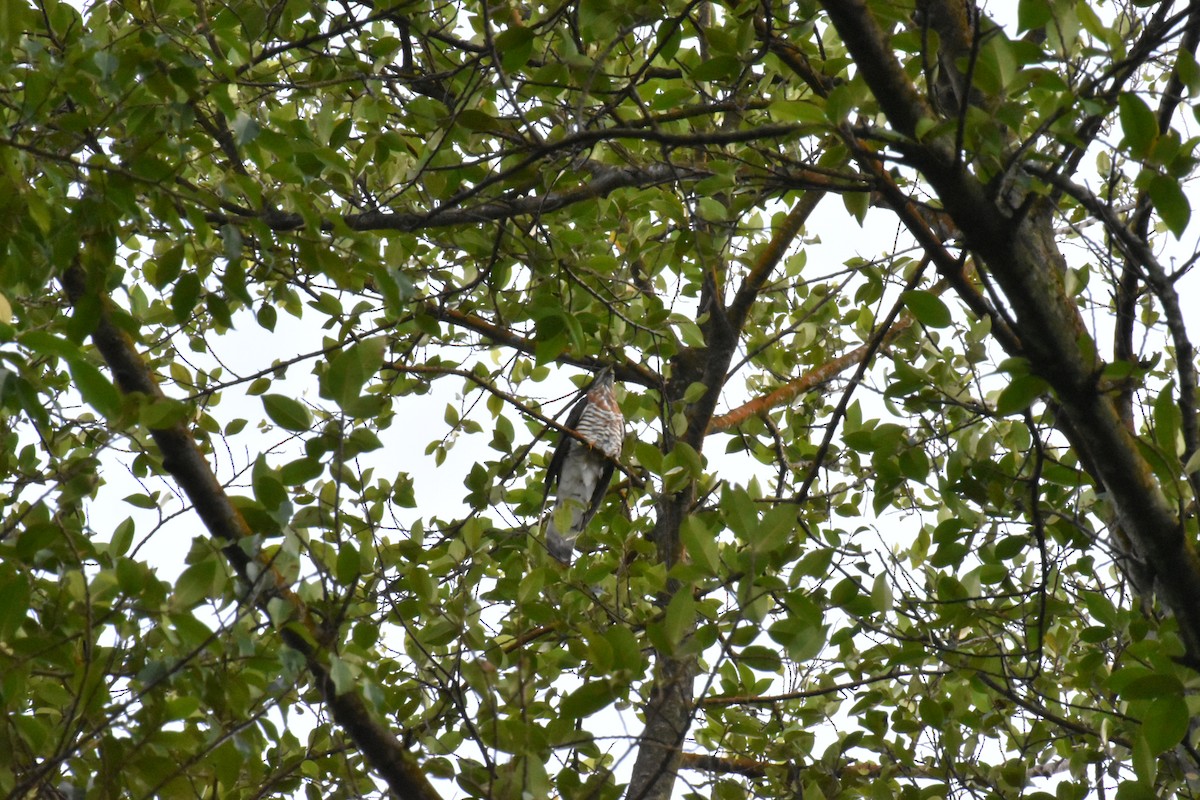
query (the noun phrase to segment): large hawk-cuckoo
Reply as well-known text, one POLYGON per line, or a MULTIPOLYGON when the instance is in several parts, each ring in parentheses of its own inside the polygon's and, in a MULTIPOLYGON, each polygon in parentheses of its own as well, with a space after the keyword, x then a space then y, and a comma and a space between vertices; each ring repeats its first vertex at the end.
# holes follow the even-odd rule
POLYGON ((584 394, 572 409, 564 426, 578 433, 584 441, 565 433, 561 434, 547 471, 545 483, 547 496, 553 486, 557 484, 555 505, 547 523, 546 544, 551 554, 566 565, 571 561, 576 540, 596 512, 604 496, 614 470, 613 459, 620 453, 624 430, 624 421, 614 393, 614 379, 612 367, 605 367, 598 373, 584 394))

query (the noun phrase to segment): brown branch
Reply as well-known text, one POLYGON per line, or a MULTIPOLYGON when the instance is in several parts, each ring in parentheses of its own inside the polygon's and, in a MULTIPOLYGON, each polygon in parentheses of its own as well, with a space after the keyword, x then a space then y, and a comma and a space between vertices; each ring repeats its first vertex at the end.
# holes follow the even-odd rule
POLYGON ((724 387, 737 340, 746 322, 750 309, 770 276, 780 262, 825 193, 819 190, 811 190, 804 193, 788 214, 779 228, 774 231, 771 240, 762 250, 739 288, 727 310, 713 309, 714 321, 710 325, 711 334, 706 344, 706 356, 702 374, 697 377, 708 389, 687 411, 688 421, 687 442, 699 452, 708 431, 720 394, 724 387))
MULTIPOLYGON (((692 382, 700 381, 707 387, 705 393, 687 408, 688 427, 684 440, 700 453, 740 335, 751 308, 768 279, 825 193, 819 190, 809 190, 796 203, 744 279, 728 309, 721 309, 715 289, 709 321, 705 326, 705 345, 673 361, 673 375, 665 390, 667 403, 682 403, 682 394, 692 382)), ((682 755, 682 746, 695 714, 694 682, 699 672, 697 657, 683 648, 683 653, 656 652, 655 676, 649 697, 644 707, 645 724, 626 794, 627 800, 667 800, 671 797, 682 755)), ((660 560, 669 570, 683 555, 679 532, 695 498, 695 484, 690 482, 683 490, 661 496, 656 505, 657 518, 653 535, 660 560)), ((665 607, 674 591, 689 591, 674 580, 657 601, 665 607)), ((663 444, 671 446, 669 434, 663 444)))
POLYGON ((789 212, 779 228, 774 231, 771 239, 759 254, 754 264, 742 283, 730 304, 727 314, 729 326, 736 332, 740 332, 744 326, 750 309, 767 281, 785 255, 788 248, 802 230, 805 223, 826 193, 819 190, 811 190, 804 193, 789 212))
MULTIPOLYGON (((375 771, 387 782, 392 791, 403 800, 438 800, 439 795, 421 771, 412 753, 385 727, 377 721, 355 689, 339 694, 329 673, 322 644, 330 637, 308 614, 306 606, 269 562, 250 556, 241 544, 254 534, 216 478, 190 432, 180 422, 165 428, 150 429, 150 434, 162 454, 164 466, 188 498, 211 536, 217 541, 236 572, 251 589, 256 603, 265 613, 271 598, 284 599, 295 611, 295 619, 279 629, 283 642, 303 656, 309 671, 337 723, 343 728, 375 771)), ((115 306, 96 278, 91 280, 79 259, 67 269, 61 280, 72 305, 96 316, 92 339, 111 371, 121 392, 159 399, 166 397, 128 334, 114 322, 115 306)), ((101 249, 100 235, 93 233, 85 243, 85 251, 101 249)), ((97 272, 107 274, 107 264, 100 264, 97 272)))
POLYGON ((770 695, 729 695, 709 697, 701 700, 700 705, 707 707, 733 705, 767 705, 801 699, 826 696, 830 694, 853 690, 876 683, 910 677, 940 677, 950 673, 949 669, 921 670, 912 670, 892 669, 886 673, 817 689, 806 690, 770 695))
MULTIPOLYGON (((948 281, 969 309, 980 318, 989 318, 993 333, 1010 354, 1019 354, 1021 349, 1019 341, 1004 319, 970 281, 961 261, 948 251, 944 243, 954 226, 945 224, 951 218, 942 210, 931 211, 920 206, 902 191, 877 155, 847 126, 841 131, 868 180, 872 182, 878 199, 895 212, 930 258, 941 276, 948 281)), ((833 80, 816 72, 799 50, 765 30, 765 25, 759 24, 759 36, 767 36, 767 45, 815 92, 823 96, 834 84, 833 80)), ((871 49, 888 63, 878 68, 887 83, 908 82, 903 71, 885 47, 871 49)), ((899 93, 913 105, 905 110, 908 116, 919 118, 933 113, 913 88, 909 85, 907 90, 899 93)), ((953 158, 954 150, 943 143, 943 154, 953 158)))
POLYGON ((788 765, 779 765, 756 759, 734 756, 725 756, 688 752, 683 752, 680 758, 680 768, 703 772, 722 774, 734 774, 752 778, 765 778, 770 769, 781 768, 786 769, 788 765))
MULTIPOLYGON (((752 778, 765 778, 771 770, 777 770, 792 774, 798 773, 802 767, 798 764, 774 763, 762 760, 736 756, 723 756, 688 752, 682 754, 680 768, 697 771, 721 774, 734 774, 752 778)), ((851 773, 860 777, 876 777, 882 773, 882 766, 874 763, 850 763, 836 769, 839 776, 851 773)))
MULTIPOLYGON (((669 164, 657 164, 644 168, 625 168, 609 167, 597 168, 595 177, 589 182, 563 192, 551 192, 541 196, 503 198, 464 208, 453 202, 426 212, 373 211, 346 215, 336 222, 329 220, 320 222, 321 231, 332 232, 343 226, 354 231, 396 231, 405 232, 476 224, 524 216, 537 216, 550 213, 579 202, 602 198, 621 188, 641 188, 693 177, 693 172, 685 167, 669 164)), ((290 231, 304 229, 307 223, 302 215, 269 210, 260 214, 247 211, 227 214, 208 213, 205 219, 217 225, 259 220, 275 231, 290 231)))
MULTIPOLYGON (((494 343, 503 345, 527 354, 535 354, 537 342, 521 336, 482 317, 426 301, 422 310, 431 317, 477 333, 494 343)), ((633 383, 651 388, 660 388, 663 382, 658 374, 641 364, 625 361, 614 366, 615 378, 624 383, 633 383)), ((556 359, 561 363, 570 364, 593 372, 608 364, 598 359, 562 355, 556 359)))
POLYGON ((1045 705, 1026 698, 1014 690, 999 683, 990 675, 983 672, 975 672, 981 682, 1016 705, 1064 730, 1102 740, 1107 740, 1132 750, 1132 743, 1127 739, 1098 731, 1050 711, 1045 705))
POLYGON ((1011 306, 1017 337, 1033 371, 1051 384, 1069 425, 1063 427, 1082 460, 1091 463, 1134 547, 1134 556, 1153 570, 1160 599, 1176 618, 1189 663, 1200 669, 1200 556, 1141 450, 1141 444, 1125 426, 1114 402, 1096 384, 1102 365, 1076 303, 1066 293, 1063 280, 1066 265, 1055 238, 1050 211, 1039 198, 1023 200, 1019 209, 1006 208, 991 199, 985 187, 958 163, 944 136, 915 140, 916 124, 928 110, 909 85, 864 0, 822 0, 823 6, 846 44, 860 72, 892 125, 911 140, 901 144, 913 165, 924 174, 1011 306))
MULTIPOLYGON (((758 397, 724 414, 711 418, 707 434, 719 433, 738 426, 750 418, 767 412, 774 408, 788 404, 799 395, 812 390, 828 382, 844 370, 859 362, 871 352, 871 344, 864 344, 811 370, 764 395, 758 397)), ((905 314, 892 325, 883 336, 881 346, 887 346, 915 322, 911 315, 905 314)))
MULTIPOLYGON (((320 224, 323 231, 332 231, 342 224, 353 231, 386 230, 406 232, 500 220, 518 216, 536 216, 553 212, 578 202, 605 197, 617 189, 670 183, 693 176, 693 171, 678 164, 656 164, 645 167, 616 167, 592 163, 593 178, 589 183, 561 192, 550 192, 545 195, 499 199, 469 207, 460 206, 465 197, 457 197, 427 212, 374 211, 347 215, 337 223, 326 221, 320 224)), ((537 162, 556 152, 573 151, 605 141, 624 139, 650 141, 670 148, 699 147, 788 138, 802 133, 811 126, 784 124, 741 129, 677 134, 633 127, 614 128, 583 131, 531 150, 521 163, 537 162)), ((206 219, 215 224, 226 224, 246 217, 263 220, 274 231, 302 230, 307 222, 301 214, 268 211, 261 214, 235 215, 209 214, 206 219)), ((827 181, 827 177, 814 173, 813 180, 827 181)))
MULTIPOLYGON (((1184 445, 1182 461, 1186 462, 1200 445, 1200 439, 1195 402, 1198 380, 1195 364, 1195 348, 1188 334, 1186 322, 1178 293, 1170 276, 1143 237, 1122 222, 1113 208, 1084 187, 1050 172, 1040 174, 1061 190, 1076 200, 1101 221, 1127 260, 1144 270, 1143 278, 1161 303, 1168 330, 1175 348, 1176 369, 1179 376, 1178 399, 1184 445)), ((1200 474, 1188 477, 1196 494, 1200 498, 1200 474)))

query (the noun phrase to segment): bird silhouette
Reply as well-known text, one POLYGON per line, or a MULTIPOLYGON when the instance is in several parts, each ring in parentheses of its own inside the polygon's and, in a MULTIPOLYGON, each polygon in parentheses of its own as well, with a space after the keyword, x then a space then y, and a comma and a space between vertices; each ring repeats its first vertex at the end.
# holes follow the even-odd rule
POLYGON ((555 504, 546 526, 546 545, 552 555, 565 565, 571 562, 576 540, 595 514, 605 494, 614 470, 613 460, 620 453, 624 432, 624 420, 614 394, 614 376, 611 366, 599 371, 566 420, 565 427, 578 433, 583 440, 562 432, 547 470, 545 485, 547 497, 555 487, 555 504))

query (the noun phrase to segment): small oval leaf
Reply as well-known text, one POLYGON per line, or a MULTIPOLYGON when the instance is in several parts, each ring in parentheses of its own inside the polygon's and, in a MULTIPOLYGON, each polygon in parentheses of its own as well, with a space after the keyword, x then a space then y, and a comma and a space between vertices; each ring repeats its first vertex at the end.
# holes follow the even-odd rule
POLYGON ((268 417, 276 424, 286 430, 297 432, 310 430, 312 422, 311 416, 307 408, 301 403, 293 398, 278 394, 263 395, 263 404, 268 417))
POLYGON ((926 327, 940 328, 949 326, 951 322, 950 310, 938 296, 930 292, 922 290, 911 290, 903 294, 903 301, 916 320, 926 327))

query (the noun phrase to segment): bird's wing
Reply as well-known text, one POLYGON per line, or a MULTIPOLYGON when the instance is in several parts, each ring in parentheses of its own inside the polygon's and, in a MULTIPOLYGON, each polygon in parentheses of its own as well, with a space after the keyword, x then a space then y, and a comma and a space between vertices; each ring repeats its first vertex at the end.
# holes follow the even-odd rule
POLYGON ((593 491, 589 506, 584 515, 581 527, 586 527, 597 511, 603 500, 609 486, 614 470, 614 465, 611 460, 605 458, 600 474, 593 491))
MULTIPOLYGON (((571 444, 575 439, 570 435, 560 432, 558 441, 547 469, 545 480, 545 488, 547 493, 558 480, 564 463, 571 444)), ((578 400, 568 416, 564 424, 568 429, 575 430, 589 401, 586 393, 578 400)))

